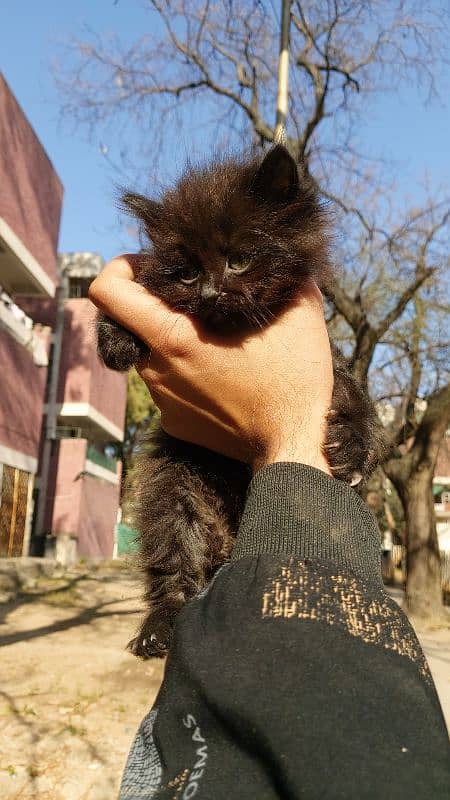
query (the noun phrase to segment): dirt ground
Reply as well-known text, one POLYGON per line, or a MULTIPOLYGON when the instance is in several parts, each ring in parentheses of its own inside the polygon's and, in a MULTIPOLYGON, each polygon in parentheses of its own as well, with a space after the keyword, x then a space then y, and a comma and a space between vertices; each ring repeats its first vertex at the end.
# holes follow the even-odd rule
MULTIPOLYGON (((100 567, 81 565, 69 572, 36 559, 16 560, 0 563, 0 713, 0 797, 5 799, 70 800, 115 800, 128 751, 140 721, 153 703, 162 678, 163 662, 141 662, 124 650, 138 623, 141 606, 139 599, 140 588, 137 574, 121 562, 111 562, 100 567)), ((450 628, 419 634, 436 682, 448 725, 450 721, 450 628)))
MULTIPOLYGON (((5 799, 74 800, 113 800, 117 795, 121 775, 132 740, 142 718, 152 705, 162 679, 163 661, 142 662, 124 650, 137 625, 141 606, 139 599, 139 584, 135 573, 113 563, 95 571, 82 566, 61 577, 43 575, 38 571, 26 576, 18 594, 9 589, 10 601, 1 605, 0 644, 1 648, 0 667, 0 797, 5 799)), ((3 584, 8 584, 7 576, 3 573, 3 584)))

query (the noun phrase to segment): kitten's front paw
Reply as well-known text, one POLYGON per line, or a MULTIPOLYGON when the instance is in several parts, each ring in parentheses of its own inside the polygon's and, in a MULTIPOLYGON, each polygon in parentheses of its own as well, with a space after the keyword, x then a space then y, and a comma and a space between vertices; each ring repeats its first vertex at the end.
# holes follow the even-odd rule
POLYGON ((130 332, 124 328, 118 323, 110 319, 103 314, 99 314, 97 321, 97 351, 106 366, 111 369, 118 371, 126 371, 145 356, 149 351, 142 342, 130 332))

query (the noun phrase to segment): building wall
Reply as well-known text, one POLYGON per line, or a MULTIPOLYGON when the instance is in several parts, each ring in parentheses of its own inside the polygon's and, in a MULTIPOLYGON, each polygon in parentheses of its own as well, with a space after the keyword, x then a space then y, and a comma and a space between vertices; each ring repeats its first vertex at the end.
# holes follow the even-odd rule
MULTIPOLYGON (((42 426, 42 412, 48 368, 34 364, 32 353, 4 329, 0 329, 0 534, 0 557, 27 555, 31 532, 34 481, 37 470, 42 426)), ((42 342, 44 357, 49 347, 50 329, 33 332, 42 342)))
MULTIPOLYGON (((0 329, 0 371, 1 377, 0 400, 0 445, 36 459, 38 458, 42 419, 42 408, 44 399, 47 375, 47 368, 34 365, 30 352, 5 331, 0 329)), ((48 346, 51 332, 47 329, 41 332, 48 346)))
POLYGON ((107 369, 97 356, 95 323, 96 319, 96 311, 90 300, 77 298, 66 301, 66 313, 58 395, 58 403, 88 403, 121 430, 123 430, 126 398, 126 379, 124 375, 107 369))
POLYGON ((120 484, 115 485, 86 474, 82 482, 82 494, 81 503, 83 512, 80 518, 80 523, 78 533, 78 555, 83 556, 109 558, 113 556, 114 539, 114 533, 119 503, 120 484))
POLYGON ((0 215, 30 252, 51 279, 56 282, 57 271, 56 252, 60 221, 63 187, 46 153, 2 75, 0 74, 0 179, 1 183, 0 200, 0 215))
POLYGON ((58 451, 53 466, 56 471, 56 479, 54 483, 54 498, 48 497, 49 501, 53 500, 52 518, 50 527, 52 535, 67 534, 77 538, 81 511, 82 479, 81 474, 84 470, 87 445, 86 439, 62 439, 59 443, 58 451))
POLYGON ((115 527, 120 491, 120 473, 115 484, 86 473, 86 455, 88 443, 86 439, 64 439, 59 442, 58 454, 52 467, 55 478, 52 502, 53 509, 49 526, 53 536, 65 534, 77 539, 77 555, 91 557, 111 557, 113 553, 115 527))
MULTIPOLYGON (((120 474, 110 473, 111 481, 89 473, 88 447, 92 441, 100 448, 114 437, 97 423, 93 425, 86 410, 78 415, 73 411, 73 417, 60 416, 59 424, 80 429, 82 438, 63 438, 53 444, 47 492, 45 531, 53 536, 67 535, 76 540, 76 552, 79 557, 111 557, 113 552, 115 523, 120 499, 120 474)), ((123 430, 126 399, 126 376, 108 371, 96 355, 95 310, 89 300, 82 298, 66 300, 64 326, 58 389, 58 402, 61 406, 84 407, 98 411, 107 423, 112 422, 119 433, 123 430)), ((43 301, 43 319, 50 319, 53 302, 43 301)), ((27 311, 40 301, 31 299, 27 311)))
MULTIPOLYGON (((58 403, 85 406, 58 419, 57 437, 67 435, 63 428, 80 428, 83 439, 56 439, 51 442, 50 470, 45 500, 44 529, 40 517, 33 542, 41 548, 46 533, 70 535, 78 540, 78 555, 107 556, 112 555, 114 527, 119 499, 120 477, 88 463, 86 457, 89 442, 95 442, 98 448, 112 439, 120 439, 124 422, 126 395, 126 377, 107 371, 96 356, 95 311, 88 299, 67 300, 60 376, 58 403)), ((0 285, 10 297, 3 296, 4 307, 13 308, 10 298, 35 322, 34 332, 45 339, 44 355, 38 338, 35 358, 43 363, 50 349, 51 330, 55 325, 56 301, 53 294, 59 281, 57 251, 63 187, 44 149, 4 79, 0 73, 0 285)), ((34 473, 45 446, 41 435, 45 424, 45 406, 48 370, 46 366, 37 366, 24 343, 27 339, 22 330, 15 330, 13 320, 2 314, 2 325, 8 325, 10 333, 0 328, 0 492, 2 498, 0 522, 0 554, 18 554, 21 544, 12 536, 19 518, 24 548, 28 537, 34 473), (18 484, 23 485, 20 508, 15 501, 18 484), (19 457, 6 469, 1 466, 10 462, 12 452, 19 457)), ((36 489, 44 485, 39 468, 36 489)), ((19 320, 20 310, 13 311, 19 320)))

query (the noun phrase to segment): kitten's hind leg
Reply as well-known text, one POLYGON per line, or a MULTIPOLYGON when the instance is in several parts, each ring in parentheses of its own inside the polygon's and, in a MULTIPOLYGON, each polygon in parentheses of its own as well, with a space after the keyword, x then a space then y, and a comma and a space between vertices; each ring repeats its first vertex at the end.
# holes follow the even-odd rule
POLYGON ((209 582, 218 568, 228 559, 243 506, 248 482, 248 470, 246 466, 203 449, 172 438, 160 430, 148 437, 138 458, 133 483, 134 523, 140 532, 140 557, 146 585, 145 599, 149 610, 136 637, 129 643, 129 649, 136 655, 145 658, 165 655, 170 645, 172 630, 176 617, 187 601, 199 593, 209 582))
POLYGON ((352 485, 357 485, 362 479, 366 479, 376 467, 382 458, 385 446, 383 428, 367 392, 352 375, 345 359, 336 347, 332 345, 334 384, 331 408, 328 414, 327 429, 324 451, 331 468, 333 476, 352 485))

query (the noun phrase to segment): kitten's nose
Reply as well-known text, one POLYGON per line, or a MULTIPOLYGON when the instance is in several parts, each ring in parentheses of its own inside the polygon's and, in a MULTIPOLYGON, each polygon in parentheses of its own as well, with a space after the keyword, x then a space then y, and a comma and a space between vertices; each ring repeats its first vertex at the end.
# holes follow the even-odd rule
POLYGON ((219 297, 220 291, 212 285, 208 284, 204 284, 201 288, 201 296, 203 300, 207 301, 211 301, 215 300, 219 297))

